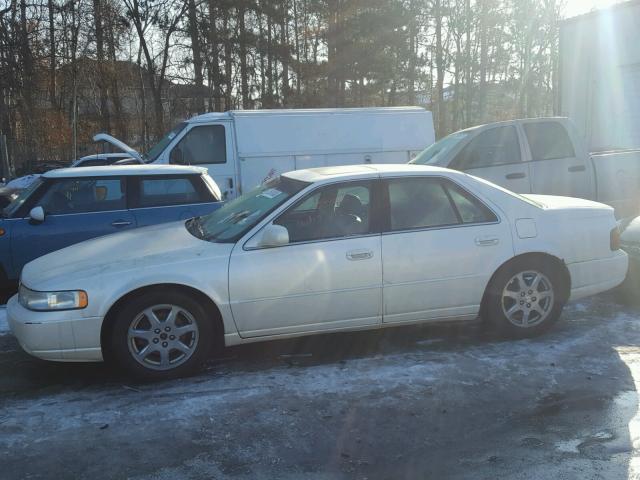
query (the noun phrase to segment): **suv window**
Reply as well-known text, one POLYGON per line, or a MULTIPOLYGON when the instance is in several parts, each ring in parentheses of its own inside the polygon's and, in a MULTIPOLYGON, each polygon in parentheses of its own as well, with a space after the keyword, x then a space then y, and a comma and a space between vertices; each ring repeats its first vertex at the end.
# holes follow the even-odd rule
POLYGON ((370 214, 371 210, 370 199, 371 184, 367 182, 362 183, 350 182, 341 184, 323 187, 304 198, 277 219, 274 223, 286 227, 289 232, 290 243, 345 237, 370 233, 370 214))
POLYGON ((188 177, 171 177, 141 178, 139 182, 138 197, 137 207, 152 207, 196 203, 214 201, 205 197, 201 192, 202 190, 197 183, 199 179, 194 176, 188 177))
POLYGON ((434 227, 455 225, 460 223, 459 218, 440 180, 435 178, 414 177, 416 178, 404 178, 392 179, 387 181, 390 211, 390 231, 396 231, 434 227))
POLYGON ((479 134, 465 147, 459 152, 452 163, 453 168, 463 170, 475 168, 487 167, 520 162, 521 160, 521 155, 517 132, 515 126, 504 126, 490 129, 479 134))
POLYGON ((536 161, 543 160, 548 160, 575 157, 575 151, 564 126, 557 122, 544 122, 542 123, 524 123, 523 126, 530 148, 532 156, 532 160, 536 161))
POLYGON ((99 179, 83 178, 79 179, 66 179, 54 180, 37 204, 43 207, 47 214, 60 214, 94 212, 126 209, 125 186, 125 180, 120 178, 107 178, 99 179))
MULTIPOLYGON (((205 164, 222 164, 227 162, 225 126, 221 125, 207 125, 191 128, 173 149, 180 152, 179 156, 182 160, 180 163, 192 165, 205 164)), ((171 157, 174 158, 173 150, 171 157)))

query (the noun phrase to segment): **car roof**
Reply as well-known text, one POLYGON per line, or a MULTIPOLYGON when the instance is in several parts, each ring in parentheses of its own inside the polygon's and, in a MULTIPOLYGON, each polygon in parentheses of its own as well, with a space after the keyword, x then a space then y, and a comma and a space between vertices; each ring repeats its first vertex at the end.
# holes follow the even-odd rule
POLYGON ((456 171, 440 167, 422 165, 406 164, 368 164, 364 165, 354 165, 314 168, 292 171, 285 174, 287 177, 305 182, 314 183, 338 179, 365 178, 370 177, 374 178, 395 176, 446 174, 454 175, 462 173, 456 171))
POLYGON ((76 168, 64 168, 51 170, 41 175, 45 178, 70 178, 93 177, 126 176, 149 175, 173 175, 196 174, 200 175, 206 173, 206 169, 202 167, 171 165, 109 165, 105 166, 99 166, 76 168))

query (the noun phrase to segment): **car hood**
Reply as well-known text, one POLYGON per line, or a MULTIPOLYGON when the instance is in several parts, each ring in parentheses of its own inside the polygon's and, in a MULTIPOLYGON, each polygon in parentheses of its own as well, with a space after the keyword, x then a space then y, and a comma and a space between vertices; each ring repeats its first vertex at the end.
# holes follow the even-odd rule
POLYGON ((93 141, 96 142, 104 141, 112 145, 135 158, 142 160, 141 154, 134 149, 123 142, 108 134, 104 133, 98 133, 93 137, 93 141))
POLYGON ((613 208, 605 204, 589 200, 579 198, 571 197, 547 195, 529 194, 523 194, 522 196, 533 201, 548 210, 591 210, 601 212, 612 212, 613 208))
POLYGON ((27 287, 37 290, 66 285, 73 281, 107 275, 131 275, 133 271, 138 272, 148 266, 166 264, 168 270, 173 265, 196 260, 200 262, 206 258, 229 256, 234 244, 214 243, 198 239, 189 233, 183 221, 169 223, 140 228, 101 237, 76 244, 48 254, 27 264, 22 271, 21 280, 27 287))

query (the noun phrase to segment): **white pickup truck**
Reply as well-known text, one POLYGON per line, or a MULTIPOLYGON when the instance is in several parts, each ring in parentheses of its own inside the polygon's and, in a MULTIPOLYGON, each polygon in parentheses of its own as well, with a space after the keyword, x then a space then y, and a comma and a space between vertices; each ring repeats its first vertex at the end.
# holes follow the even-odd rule
POLYGON ((596 200, 614 207, 619 217, 630 215, 640 211, 640 150, 589 153, 571 121, 566 118, 538 118, 494 123, 471 128, 454 133, 433 144, 416 157, 411 163, 433 165, 457 169, 493 182, 517 193, 527 193, 561 195, 596 200))

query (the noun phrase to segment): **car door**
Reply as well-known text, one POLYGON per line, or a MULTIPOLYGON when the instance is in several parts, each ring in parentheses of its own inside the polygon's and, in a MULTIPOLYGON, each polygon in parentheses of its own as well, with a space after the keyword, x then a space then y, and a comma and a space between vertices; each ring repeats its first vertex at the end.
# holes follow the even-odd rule
POLYGON ((232 313, 241 336, 248 337, 329 330, 379 324, 381 320, 382 268, 380 237, 378 233, 375 182, 348 182, 321 187, 299 201, 272 222, 285 227, 289 233, 289 244, 273 248, 251 248, 238 244, 232 252, 229 268, 229 290, 232 313))
POLYGON ((389 214, 382 236, 384 323, 396 323, 445 318, 471 318, 477 316, 484 290, 491 276, 502 263, 513 256, 513 251, 510 228, 497 212, 480 199, 452 181, 443 177, 406 177, 386 179, 384 183, 388 194, 389 214))
POLYGON ((175 221, 184 220, 211 212, 220 205, 202 182, 200 175, 153 175, 130 177, 131 200, 130 205, 138 226, 144 226, 175 221))
POLYGON ((557 121, 546 121, 542 122, 524 122, 522 126, 524 134, 527 140, 531 162, 532 192, 539 194, 548 194, 586 198, 591 198, 593 189, 592 170, 585 162, 585 158, 579 158, 576 154, 573 144, 563 124, 557 121))
POLYGON ((233 149, 233 144, 231 132, 231 125, 228 121, 217 124, 192 124, 171 150, 169 156, 170 163, 202 166, 207 168, 209 174, 219 186, 224 200, 235 198, 237 189, 233 149))
POLYGON ((80 178, 47 179, 48 187, 32 206, 41 206, 45 212, 45 220, 41 223, 35 223, 28 218, 12 222, 11 229, 12 258, 14 269, 18 275, 26 263, 45 254, 91 238, 122 231, 136 226, 135 219, 127 208, 126 187, 125 179, 120 177, 107 177, 99 178, 84 177, 80 178))
POLYGON ((523 161, 522 144, 517 128, 513 125, 503 125, 484 130, 477 134, 456 156, 449 166, 453 168, 488 180, 517 193, 531 193, 529 164, 523 161))

